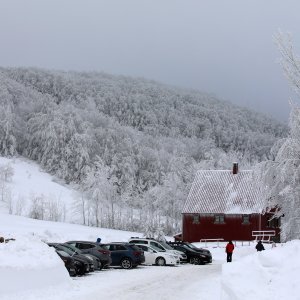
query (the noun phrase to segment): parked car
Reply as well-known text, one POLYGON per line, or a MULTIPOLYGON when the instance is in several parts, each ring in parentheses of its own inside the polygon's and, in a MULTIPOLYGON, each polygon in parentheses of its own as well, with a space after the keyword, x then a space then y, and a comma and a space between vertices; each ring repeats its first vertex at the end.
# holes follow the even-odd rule
POLYGON ((48 243, 49 246, 53 247, 57 250, 61 250, 67 253, 76 260, 77 259, 78 259, 84 262, 88 263, 89 267, 89 272, 93 272, 95 269, 95 267, 93 263, 93 259, 83 254, 80 254, 75 252, 62 244, 58 243, 48 243))
POLYGON ((69 258, 73 260, 74 262, 75 271, 76 275, 83 275, 88 272, 89 272, 89 267, 88 263, 87 263, 82 260, 78 258, 71 257, 69 254, 62 250, 56 250, 56 251, 61 258, 69 258))
POLYGON ((120 266, 125 269, 130 269, 139 265, 145 262, 145 259, 144 252, 139 248, 135 245, 128 243, 120 243, 115 242, 115 243, 102 244, 105 248, 111 252, 112 261, 111 266, 120 266))
POLYGON ((94 242, 84 241, 69 241, 65 243, 67 243, 79 249, 82 253, 89 254, 96 256, 100 261, 102 265, 101 269, 104 268, 108 268, 112 262, 111 255, 110 251, 105 248, 100 244, 94 242))
POLYGON ((193 264, 200 264, 211 263, 212 261, 212 256, 210 251, 205 249, 199 248, 190 243, 186 242, 169 242, 168 244, 175 249, 180 251, 184 251, 187 256, 189 262, 193 264))
POLYGON ((100 270, 102 269, 102 265, 100 261, 100 259, 95 256, 91 254, 86 254, 84 253, 79 249, 70 244, 64 243, 61 244, 61 245, 67 248, 75 254, 80 254, 85 256, 93 262, 95 270, 100 270))
POLYGON ((140 245, 135 245, 137 246, 144 251, 145 260, 144 264, 151 265, 165 266, 166 265, 178 265, 180 262, 180 257, 176 255, 160 249, 155 247, 156 246, 151 246, 139 244, 140 245))
POLYGON ((75 276, 77 275, 75 263, 74 259, 71 257, 66 253, 64 251, 56 250, 56 252, 63 261, 67 270, 68 271, 70 276, 75 276))
POLYGON ((68 253, 68 250, 64 249, 61 248, 56 246, 57 243, 48 243, 48 246, 53 247, 56 251, 60 251, 64 252, 64 254, 69 256, 70 257, 74 260, 74 264, 77 276, 78 275, 83 275, 89 272, 90 272, 90 267, 89 263, 86 258, 83 258, 75 256, 70 253, 68 253))
POLYGON ((179 256, 181 264, 182 263, 186 263, 187 261, 187 257, 185 253, 184 252, 173 249, 170 245, 165 242, 161 241, 153 240, 155 239, 145 238, 133 237, 129 239, 129 243, 132 243, 138 245, 142 244, 150 246, 154 246, 157 248, 161 249, 179 256))

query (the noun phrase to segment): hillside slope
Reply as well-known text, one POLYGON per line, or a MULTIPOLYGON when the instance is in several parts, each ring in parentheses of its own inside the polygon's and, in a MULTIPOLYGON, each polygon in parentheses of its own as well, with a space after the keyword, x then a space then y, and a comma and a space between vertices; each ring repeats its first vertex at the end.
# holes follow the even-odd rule
POLYGON ((213 96, 194 91, 184 90, 141 79, 97 73, 83 73, 51 71, 36 69, 14 69, 0 68, 0 115, 1 119, 0 134, 0 154, 5 156, 18 154, 36 161, 48 172, 62 179, 67 183, 79 183, 83 197, 81 202, 82 224, 91 223, 97 226, 108 226, 113 228, 132 229, 141 225, 135 221, 136 211, 141 211, 140 218, 146 219, 154 226, 162 226, 169 233, 179 230, 181 208, 186 197, 197 168, 224 169, 231 168, 232 161, 239 161, 242 167, 248 167, 257 162, 270 157, 270 147, 280 138, 285 137, 287 130, 285 125, 257 113, 217 100, 213 96))
MULTIPOLYGON (((39 219, 55 221, 70 222, 78 222, 78 216, 74 208, 76 200, 79 196, 77 191, 69 186, 64 185, 54 177, 43 171, 37 163, 21 157, 17 158, 12 158, 0 157, 0 213, 6 213, 39 219)), ((2 227, 2 234, 4 229, 2 227)))

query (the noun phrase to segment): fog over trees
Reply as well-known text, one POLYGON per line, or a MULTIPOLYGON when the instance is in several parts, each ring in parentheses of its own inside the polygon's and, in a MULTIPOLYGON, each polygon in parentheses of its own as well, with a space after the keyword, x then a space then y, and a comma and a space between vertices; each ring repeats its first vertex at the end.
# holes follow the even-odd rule
MULTIPOLYGON (((0 68, 0 154, 6 156, 22 155, 38 162, 44 169, 80 190, 80 196, 74 203, 74 210, 82 224, 122 229, 148 231, 143 226, 164 230, 165 234, 171 234, 180 229, 181 209, 197 169, 229 169, 234 161, 239 161, 241 168, 248 168, 261 161, 274 158, 269 151, 276 141, 287 136, 287 126, 258 113, 220 101, 211 95, 189 90, 180 89, 145 80, 94 72, 87 73, 65 72, 28 68, 0 68)), ((34 211, 35 216, 41 213, 34 211)))

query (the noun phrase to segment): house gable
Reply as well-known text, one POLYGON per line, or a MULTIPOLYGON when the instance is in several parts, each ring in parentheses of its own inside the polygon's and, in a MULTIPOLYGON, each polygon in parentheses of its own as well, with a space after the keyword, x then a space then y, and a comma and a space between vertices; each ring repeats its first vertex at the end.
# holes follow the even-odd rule
POLYGON ((235 174, 228 170, 202 170, 197 172, 196 176, 182 211, 183 214, 188 213, 213 213, 236 214, 243 214, 260 213, 264 210, 262 198, 260 195, 259 187, 255 183, 253 176, 253 171, 241 171, 235 174))

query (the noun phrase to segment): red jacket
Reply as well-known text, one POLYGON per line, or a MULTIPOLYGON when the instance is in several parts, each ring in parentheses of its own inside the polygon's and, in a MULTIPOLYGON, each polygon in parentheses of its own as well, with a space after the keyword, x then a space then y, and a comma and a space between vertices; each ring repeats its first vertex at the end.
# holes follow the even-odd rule
POLYGON ((229 243, 226 245, 226 253, 232 253, 234 249, 234 245, 229 243))

